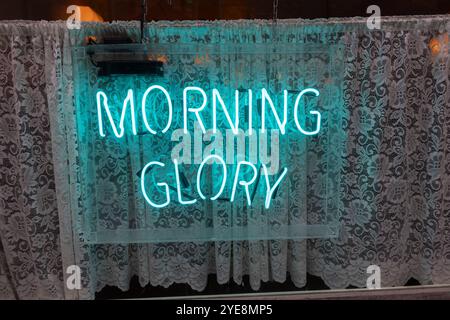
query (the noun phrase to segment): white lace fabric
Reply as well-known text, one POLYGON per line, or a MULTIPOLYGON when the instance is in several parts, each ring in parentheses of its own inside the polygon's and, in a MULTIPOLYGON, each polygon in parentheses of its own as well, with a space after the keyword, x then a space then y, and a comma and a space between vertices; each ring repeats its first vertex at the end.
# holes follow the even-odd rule
MULTIPOLYGON (((131 277, 137 274, 141 285, 168 286, 174 283, 186 283, 199 292, 205 288, 208 274, 215 273, 219 284, 234 281, 241 284, 243 275, 248 274, 252 288, 257 291, 263 281, 285 282, 288 275, 297 287, 305 286, 306 273, 320 276, 330 288, 344 288, 350 285, 366 286, 367 266, 375 264, 381 267, 381 286, 402 286, 412 276, 424 284, 450 283, 450 131, 450 70, 448 34, 450 30, 450 16, 413 16, 409 17, 383 17, 381 31, 368 31, 365 18, 304 20, 278 20, 276 27, 268 20, 151 22, 146 29, 146 41, 150 43, 202 43, 211 44, 277 42, 295 45, 310 43, 340 43, 345 45, 345 69, 343 80, 345 146, 341 158, 340 237, 331 239, 250 241, 187 243, 86 245, 72 230, 72 213, 77 209, 72 197, 77 187, 73 180, 77 167, 77 141, 73 134, 75 126, 71 47, 82 43, 87 35, 101 36, 119 30, 139 40, 138 22, 85 23, 81 30, 68 32, 64 22, 43 22, 5 21, 0 26, 0 298, 24 299, 90 299, 107 284, 128 290, 131 277), (74 263, 82 268, 82 290, 68 290, 65 284, 66 268, 74 263)), ((321 190, 311 177, 311 189, 321 190)), ((308 203, 307 210, 314 210, 314 203, 308 203)))

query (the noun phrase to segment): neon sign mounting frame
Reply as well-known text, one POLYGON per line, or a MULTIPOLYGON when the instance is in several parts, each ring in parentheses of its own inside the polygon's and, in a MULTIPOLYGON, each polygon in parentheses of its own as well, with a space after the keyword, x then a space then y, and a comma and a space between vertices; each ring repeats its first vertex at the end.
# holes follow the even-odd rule
MULTIPOLYGON (((326 173, 325 215, 320 223, 308 223, 307 219, 294 224, 273 225, 266 219, 268 223, 241 225, 234 225, 230 227, 216 226, 217 217, 212 217, 212 221, 192 225, 187 228, 158 228, 146 223, 144 228, 135 228, 121 225, 113 229, 103 228, 99 222, 98 204, 91 198, 85 200, 89 187, 81 185, 81 188, 74 188, 76 195, 71 197, 74 204, 74 225, 87 243, 136 243, 190 241, 251 240, 324 238, 337 236, 339 229, 337 218, 339 207, 337 199, 339 174, 337 169, 326 173), (334 175, 332 179, 327 175, 334 175)), ((328 95, 330 90, 337 89, 339 97, 333 96, 335 112, 325 111, 330 113, 328 121, 334 120, 333 129, 327 128, 327 141, 339 139, 339 131, 342 108, 342 102, 339 90, 341 79, 343 62, 342 57, 342 47, 329 45, 275 46, 270 44, 234 45, 222 45, 161 44, 152 46, 138 45, 114 45, 96 46, 95 50, 99 50, 107 56, 109 49, 126 48, 131 50, 142 51, 153 56, 164 55, 171 57, 182 55, 196 59, 201 52, 203 57, 234 56, 308 55, 313 59, 314 54, 328 56, 329 75, 334 74, 334 87, 321 91, 321 95, 328 95)), ((86 177, 93 173, 95 164, 89 163, 88 149, 95 143, 96 138, 82 137, 92 125, 94 120, 85 118, 87 108, 95 109, 95 94, 92 95, 97 80, 88 61, 88 52, 92 49, 85 47, 75 47, 73 52, 76 106, 76 126, 74 134, 78 140, 80 165, 78 183, 82 184, 80 177, 86 177)), ((171 189, 173 202, 195 203, 192 198, 182 199, 184 193, 179 188, 176 192, 171 185, 166 187, 171 189)), ((225 187, 223 182, 218 193, 212 198, 209 193, 204 194, 197 185, 199 200, 217 200, 225 187)), ((174 172, 177 185, 186 179, 184 167, 181 173, 178 168, 174 172)), ((337 157, 338 149, 325 156, 327 165, 337 157)), ((247 186, 245 190, 247 201, 256 195, 247 186)), ((141 190, 147 168, 143 167, 139 172, 141 176, 141 190)), ((210 202, 205 202, 204 211, 214 210, 210 202)), ((158 85, 160 80, 147 80, 143 82, 158 85)), ((278 183, 286 173, 284 170, 278 174, 278 183)), ((267 197, 264 197, 261 207, 267 206, 267 197)), ((170 78, 171 72, 169 67, 164 78, 170 78)), ((102 129, 98 128, 96 134, 102 137, 102 129)), ((115 132, 117 136, 123 137, 126 133, 123 129, 122 134, 115 132)), ((266 182, 270 187, 269 175, 265 175, 266 182)), ((111 77, 110 81, 122 81, 116 77, 111 77)), ((223 166, 226 177, 228 163, 223 166)), ((127 92, 126 99, 130 100, 130 91, 127 92)), ((261 166, 259 170, 267 170, 266 166, 261 166)), ((157 133, 146 125, 151 133, 157 133)), ((233 184, 238 183, 236 174, 233 184)), ((164 133, 169 130, 168 126, 163 129, 164 133)), ((296 124, 300 128, 300 123, 296 119, 296 124)), ((247 214, 255 214, 252 209, 247 214)), ((144 93, 142 101, 148 96, 144 93)), ((139 136, 138 130, 132 132, 139 136)), ((131 88, 122 88, 125 92, 131 88)), ((234 188, 231 198, 234 199, 234 188)), ((202 128, 203 133, 208 128, 202 128)), ((273 210, 280 210, 279 206, 273 210)))

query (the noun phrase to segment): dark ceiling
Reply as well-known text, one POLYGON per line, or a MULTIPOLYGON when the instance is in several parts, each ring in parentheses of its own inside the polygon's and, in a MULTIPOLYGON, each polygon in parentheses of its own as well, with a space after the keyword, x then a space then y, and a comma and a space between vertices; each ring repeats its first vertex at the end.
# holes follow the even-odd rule
MULTIPOLYGON (((380 6, 382 15, 442 14, 450 12, 450 0, 331 0, 278 0, 278 18, 307 18, 357 16, 367 16, 366 9, 369 5, 376 4, 380 6)), ((270 20, 273 16, 273 0, 148 0, 148 10, 147 15, 149 20, 184 20, 245 19, 265 18, 270 20)), ((0 20, 11 19, 42 20, 50 20, 67 19, 66 8, 70 5, 80 5, 89 6, 107 21, 116 20, 137 20, 140 16, 140 0, 15 0, 11 1, 0 0, 0 20)))

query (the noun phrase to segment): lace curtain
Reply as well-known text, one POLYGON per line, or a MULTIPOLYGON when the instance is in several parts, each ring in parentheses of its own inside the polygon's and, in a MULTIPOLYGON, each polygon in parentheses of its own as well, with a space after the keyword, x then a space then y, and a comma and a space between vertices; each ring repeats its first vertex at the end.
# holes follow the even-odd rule
POLYGON ((403 285, 412 276, 424 284, 441 284, 450 282, 450 184, 449 149, 450 106, 448 38, 450 16, 383 18, 381 31, 368 31, 365 19, 280 20, 275 27, 269 21, 165 22, 150 23, 146 29, 146 39, 152 43, 269 43, 274 40, 295 45, 310 43, 342 43, 345 47, 345 71, 343 75, 344 116, 343 129, 347 132, 342 155, 341 190, 339 221, 341 228, 339 238, 296 241, 250 241, 188 243, 87 245, 73 232, 71 215, 74 209, 71 197, 77 186, 70 179, 77 165, 77 147, 74 132, 74 110, 71 47, 82 43, 87 35, 101 36, 113 32, 123 32, 138 40, 138 22, 95 23, 83 25, 82 29, 69 34, 63 22, 0 22, 0 189, 0 296, 8 298, 44 298, 91 299, 104 285, 113 285, 126 290, 133 275, 138 275, 140 284, 169 286, 173 283, 186 283, 199 292, 207 285, 207 274, 216 273, 219 284, 231 281, 242 284, 242 275, 248 274, 252 288, 257 291, 262 281, 284 282, 288 274, 297 287, 305 286, 307 272, 319 276, 332 288, 344 288, 350 285, 365 287, 368 266, 374 264, 381 268, 382 287, 403 285), (82 290, 69 290, 65 287, 66 268, 74 263, 82 267, 82 290))

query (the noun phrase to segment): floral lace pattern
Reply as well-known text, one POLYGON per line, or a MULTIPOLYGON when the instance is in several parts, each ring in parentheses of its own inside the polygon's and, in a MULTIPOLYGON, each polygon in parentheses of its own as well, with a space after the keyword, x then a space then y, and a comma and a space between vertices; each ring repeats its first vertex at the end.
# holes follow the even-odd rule
MULTIPOLYGON (((70 178, 76 171, 78 159, 75 131, 71 46, 80 44, 87 35, 100 35, 120 31, 138 40, 137 23, 85 24, 81 30, 68 33, 63 22, 2 22, 0 26, 0 296, 10 298, 93 298, 96 292, 108 284, 127 290, 131 275, 138 275, 141 284, 169 286, 173 283, 187 283, 196 290, 205 289, 208 273, 216 273, 218 283, 242 282, 242 275, 249 274, 251 287, 257 291, 262 281, 284 282, 288 273, 297 287, 305 286, 306 272, 320 276, 331 288, 344 288, 349 285, 366 286, 366 267, 376 263, 381 269, 381 283, 383 287, 403 285, 412 276, 424 284, 450 283, 450 183, 449 150, 450 106, 448 38, 450 20, 448 16, 383 18, 381 31, 367 31, 364 19, 300 20, 280 20, 276 26, 266 21, 170 22, 149 23, 146 32, 149 43, 269 43, 274 40, 297 45, 308 43, 342 43, 345 47, 345 70, 343 76, 343 95, 345 110, 343 128, 346 133, 339 159, 342 163, 339 206, 340 234, 338 238, 297 241, 250 241, 191 243, 86 245, 72 231, 72 215, 78 208, 72 197, 77 187, 70 178), (82 290, 68 290, 65 285, 66 267, 76 263, 82 267, 82 290)), ((314 202, 307 202, 307 210, 314 210, 314 202)), ((310 180, 311 188, 322 188, 310 180)))

